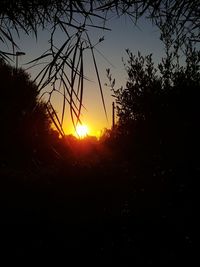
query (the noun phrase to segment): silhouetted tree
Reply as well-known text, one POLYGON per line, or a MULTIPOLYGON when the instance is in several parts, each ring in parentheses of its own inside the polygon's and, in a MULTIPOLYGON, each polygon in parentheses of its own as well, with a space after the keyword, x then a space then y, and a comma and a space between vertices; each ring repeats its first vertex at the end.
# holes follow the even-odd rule
POLYGON ((128 58, 127 64, 125 64, 126 71, 128 75, 128 80, 125 88, 114 89, 114 81, 108 69, 107 74, 113 91, 113 95, 116 99, 118 111, 119 120, 115 130, 117 139, 121 137, 121 142, 126 150, 130 150, 129 153, 134 153, 133 147, 138 148, 139 154, 145 155, 151 159, 153 154, 158 154, 163 157, 173 161, 187 161, 187 159, 195 155, 194 148, 199 146, 199 140, 198 136, 199 132, 197 125, 200 112, 198 101, 200 94, 200 74, 199 70, 200 56, 200 52, 188 45, 186 52, 186 62, 182 67, 176 59, 176 54, 169 53, 155 69, 151 55, 144 57, 139 53, 137 57, 127 50, 128 58))
POLYGON ((1 59, 0 64, 0 116, 1 131, 0 135, 1 151, 1 158, 10 159, 14 156, 14 160, 22 158, 30 160, 35 152, 46 144, 51 131, 51 122, 50 117, 47 111, 47 104, 38 100, 39 93, 38 88, 34 82, 30 80, 30 76, 22 69, 16 69, 10 66, 1 59))

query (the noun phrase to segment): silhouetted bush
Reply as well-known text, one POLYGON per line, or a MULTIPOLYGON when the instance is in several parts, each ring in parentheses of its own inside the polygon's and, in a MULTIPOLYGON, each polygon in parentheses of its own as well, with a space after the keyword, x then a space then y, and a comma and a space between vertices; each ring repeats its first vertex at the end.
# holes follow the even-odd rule
POLYGON ((51 121, 47 111, 47 104, 38 100, 39 92, 36 84, 32 82, 29 75, 23 69, 15 69, 1 60, 0 63, 0 117, 1 131, 0 135, 1 151, 1 161, 19 164, 19 161, 31 161, 40 158, 43 152, 43 158, 48 157, 48 153, 44 152, 50 144, 50 140, 52 137, 51 121))
POLYGON ((117 105, 117 109, 119 120, 117 124, 110 135, 111 142, 114 142, 118 148, 123 150, 123 157, 143 159, 150 162, 158 158, 164 162, 170 162, 176 164, 179 162, 193 162, 196 148, 199 145, 198 130, 197 124, 200 113, 198 101, 200 94, 200 74, 199 70, 200 56, 200 52, 188 45, 185 56, 185 64, 181 66, 175 59, 176 55, 169 53, 156 68, 152 60, 152 55, 144 57, 139 52, 137 57, 127 50, 128 58, 127 64, 125 64, 126 71, 128 75, 126 86, 116 90, 109 69, 107 73, 117 105))

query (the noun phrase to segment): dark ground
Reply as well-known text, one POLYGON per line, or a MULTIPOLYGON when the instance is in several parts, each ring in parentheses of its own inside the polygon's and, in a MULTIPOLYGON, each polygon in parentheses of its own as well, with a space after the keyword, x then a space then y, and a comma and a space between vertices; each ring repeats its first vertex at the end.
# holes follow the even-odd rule
POLYGON ((136 168, 131 162, 109 162, 104 161, 94 166, 87 164, 68 165, 64 162, 58 166, 44 166, 39 168, 9 169, 2 167, 1 172, 0 203, 1 223, 0 227, 1 259, 5 258, 7 262, 11 261, 29 264, 33 262, 55 262, 59 266, 58 262, 78 264, 77 263, 97 265, 117 264, 121 266, 131 266, 138 264, 188 264, 192 262, 192 180, 197 174, 187 166, 181 166, 169 169, 156 170, 145 163, 136 168))

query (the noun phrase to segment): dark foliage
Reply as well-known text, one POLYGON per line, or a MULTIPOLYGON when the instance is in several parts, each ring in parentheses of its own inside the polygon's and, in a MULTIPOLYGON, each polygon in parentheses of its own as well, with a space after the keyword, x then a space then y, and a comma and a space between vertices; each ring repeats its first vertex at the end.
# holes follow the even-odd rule
MULTIPOLYGON (((171 52, 155 69, 151 55, 143 57, 139 52, 137 58, 128 49, 128 61, 125 66, 128 76, 128 80, 125 88, 112 89, 118 105, 118 111, 119 121, 113 133, 117 138, 121 138, 122 144, 125 140, 124 148, 130 150, 128 156, 133 155, 135 148, 137 156, 140 154, 150 160, 154 157, 160 157, 164 161, 166 159, 173 162, 186 162, 190 157, 190 163, 195 157, 195 148, 199 143, 197 122, 200 112, 198 101, 200 94, 200 78, 199 67, 200 57, 199 52, 188 46, 186 53, 186 59, 185 66, 180 66, 171 52)), ((108 69, 108 77, 112 86, 112 78, 108 69)))
MULTIPOLYGON (((81 26, 83 30, 89 25, 87 24, 90 20, 91 26, 99 26, 91 23, 92 19, 96 17, 106 22, 106 20, 109 16, 114 14, 118 16, 125 14, 127 14, 136 20, 140 18, 143 15, 149 16, 159 27, 162 25, 163 19, 169 21, 171 26, 169 30, 174 31, 173 27, 175 27, 177 32, 177 36, 182 37, 186 34, 196 33, 195 37, 199 41, 199 34, 198 30, 199 26, 199 4, 198 0, 190 2, 185 0, 177 1, 158 0, 154 1, 134 1, 136 0, 128 1, 97 1, 93 0, 83 1, 63 1, 51 0, 52 1, 28 0, 24 1, 20 0, 15 1, 11 0, 2 1, 0 14, 1 24, 3 26, 1 30, 1 36, 6 38, 10 41, 14 41, 10 32, 6 26, 10 26, 18 32, 21 27, 28 35, 31 30, 37 34, 38 27, 42 26, 45 28, 48 23, 52 23, 55 29, 57 23, 64 28, 67 32, 70 27, 77 29, 81 26), (77 14, 79 15, 79 19, 77 21, 77 14), (86 23, 81 23, 83 19, 86 23)), ((4 41, 3 37, 1 40, 4 41)))
MULTIPOLYGON (((0 228, 1 238, 0 243, 1 247, 0 256, 8 262, 14 259, 15 263, 39 262, 72 263, 76 265, 86 262, 92 265, 99 263, 103 266, 109 263, 110 265, 127 266, 146 264, 174 264, 191 263, 193 247, 192 238, 192 195, 190 179, 194 178, 197 173, 186 164, 182 166, 177 164, 169 166, 169 160, 165 161, 165 165, 159 160, 154 158, 155 148, 148 153, 147 145, 143 143, 148 134, 147 130, 154 125, 146 126, 146 120, 138 121, 138 127, 128 127, 128 125, 120 125, 124 132, 119 134, 119 127, 115 131, 107 132, 106 141, 111 135, 112 149, 105 142, 99 143, 90 138, 86 140, 77 140, 72 137, 68 137, 61 141, 63 150, 59 150, 61 157, 58 164, 41 165, 37 168, 31 169, 26 165, 19 170, 15 167, 0 168, 0 205, 1 219, 0 228), (72 154, 65 155, 65 142, 71 142, 72 154), (135 141, 135 136, 134 132, 138 134, 138 139, 135 141), (124 135, 125 129, 130 131, 124 135), (139 149, 135 147, 136 141, 139 149)), ((129 120, 135 126, 135 121, 129 120)))
POLYGON ((31 81, 29 76, 23 69, 16 69, 6 64, 1 59, 0 66, 0 107, 0 117, 1 131, 0 135, 1 151, 1 161, 7 164, 12 162, 18 163, 18 160, 25 160, 30 161, 38 157, 33 154, 37 154, 38 150, 42 150, 42 147, 48 144, 48 137, 50 136, 51 128, 51 123, 50 118, 47 112, 47 105, 44 103, 38 100, 39 91, 35 83, 31 81))

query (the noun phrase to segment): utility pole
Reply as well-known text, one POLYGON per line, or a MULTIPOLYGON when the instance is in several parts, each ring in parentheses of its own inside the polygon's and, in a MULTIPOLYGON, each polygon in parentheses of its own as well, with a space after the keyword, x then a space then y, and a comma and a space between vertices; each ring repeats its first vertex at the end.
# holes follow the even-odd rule
POLYGON ((112 102, 112 129, 114 129, 115 123, 115 104, 116 103, 112 102))
POLYGON ((25 55, 25 54, 26 53, 17 51, 15 55, 16 57, 16 71, 18 68, 18 56, 25 55))

